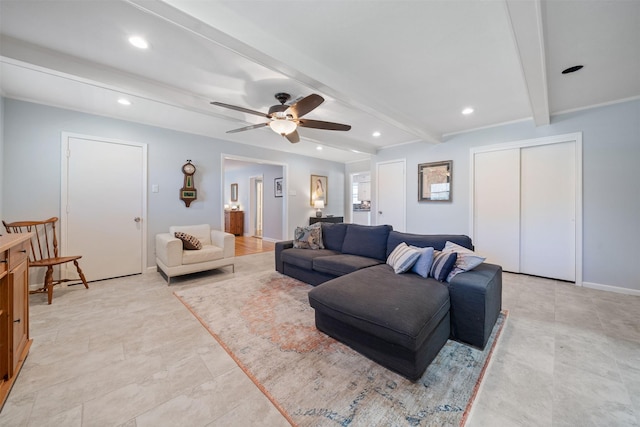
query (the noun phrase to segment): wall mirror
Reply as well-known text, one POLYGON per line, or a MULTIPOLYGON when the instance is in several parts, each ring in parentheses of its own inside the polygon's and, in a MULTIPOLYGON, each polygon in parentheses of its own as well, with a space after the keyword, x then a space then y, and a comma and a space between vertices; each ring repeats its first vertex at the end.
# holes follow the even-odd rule
POLYGON ((452 161, 443 161, 439 162, 418 164, 418 201, 452 201, 452 191, 451 187, 452 179, 452 161))
POLYGON ((238 185, 237 183, 233 183, 232 185, 231 183, 231 190, 230 197, 231 201, 236 202, 238 201, 238 185))

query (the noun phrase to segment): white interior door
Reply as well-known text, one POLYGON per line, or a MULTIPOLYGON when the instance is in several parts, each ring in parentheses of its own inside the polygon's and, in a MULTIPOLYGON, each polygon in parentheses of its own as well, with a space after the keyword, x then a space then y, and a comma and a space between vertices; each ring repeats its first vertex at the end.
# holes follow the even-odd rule
POLYGON ((377 164, 376 185, 376 224, 388 224, 392 225, 394 230, 404 232, 406 228, 406 170, 405 159, 380 163, 377 164))
POLYGON ((501 265, 505 271, 520 273, 520 251, 519 244, 520 222, 520 149, 505 150, 476 153, 474 157, 474 231, 473 240, 476 251, 486 257, 488 262, 501 265))
POLYGON ((521 207, 520 261, 522 273, 545 276, 575 282, 576 240, 575 147, 574 141, 526 148, 521 149, 521 207))
POLYGON ((141 273, 143 268, 146 234, 144 222, 146 213, 146 145, 135 144, 81 137, 70 136, 63 140, 64 152, 63 167, 63 193, 64 247, 66 253, 82 255, 81 266, 88 280, 92 281, 141 273))

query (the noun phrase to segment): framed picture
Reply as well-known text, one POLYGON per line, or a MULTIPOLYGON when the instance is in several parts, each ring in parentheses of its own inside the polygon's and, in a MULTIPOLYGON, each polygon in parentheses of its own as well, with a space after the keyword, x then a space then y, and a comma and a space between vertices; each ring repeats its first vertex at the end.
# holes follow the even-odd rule
POLYGON ((443 161, 439 162, 418 164, 418 201, 452 201, 452 190, 451 186, 452 180, 452 161, 443 161))
POLYGON ((324 206, 326 207, 328 203, 328 199, 327 194, 328 189, 327 182, 328 180, 326 176, 311 175, 310 194, 310 204, 313 208, 316 200, 320 200, 324 202, 324 206))
POLYGON ((281 177, 279 178, 275 178, 274 181, 274 195, 276 198, 281 197, 283 197, 283 178, 281 177))
POLYGON ((238 201, 238 185, 237 183, 233 183, 232 185, 231 183, 230 200, 234 202, 238 201))

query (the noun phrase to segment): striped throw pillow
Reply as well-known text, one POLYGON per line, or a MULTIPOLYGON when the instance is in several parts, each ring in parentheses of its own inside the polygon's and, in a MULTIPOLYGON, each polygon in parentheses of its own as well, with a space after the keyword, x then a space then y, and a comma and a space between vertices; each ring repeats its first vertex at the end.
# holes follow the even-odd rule
POLYGON ((394 249, 387 259, 387 264, 393 267, 395 273, 398 274, 403 273, 409 270, 420 256, 421 252, 415 249, 410 248, 406 243, 402 242, 394 249))
POLYGON ((444 282, 451 271, 454 267, 457 257, 456 252, 448 251, 440 251, 434 250, 434 256, 433 263, 431 267, 430 276, 434 278, 439 281, 444 282))

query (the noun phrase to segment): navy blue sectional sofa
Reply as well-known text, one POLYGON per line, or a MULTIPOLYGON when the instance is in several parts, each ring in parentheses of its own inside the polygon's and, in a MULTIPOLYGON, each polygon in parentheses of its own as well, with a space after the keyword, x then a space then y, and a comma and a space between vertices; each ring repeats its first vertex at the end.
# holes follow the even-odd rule
POLYGON ((449 338, 480 348, 484 348, 500 313, 502 292, 502 270, 500 266, 483 263, 472 270, 457 274, 448 282, 441 282, 412 273, 395 274, 393 268, 386 263, 387 256, 402 242, 419 247, 431 247, 441 251, 448 240, 473 251, 472 239, 463 235, 420 235, 397 232, 387 225, 375 226, 321 223, 324 249, 311 250, 294 248, 293 241, 276 242, 275 251, 276 271, 315 286, 309 293, 310 304, 315 310, 316 327, 380 364, 412 380, 418 379, 449 338))

